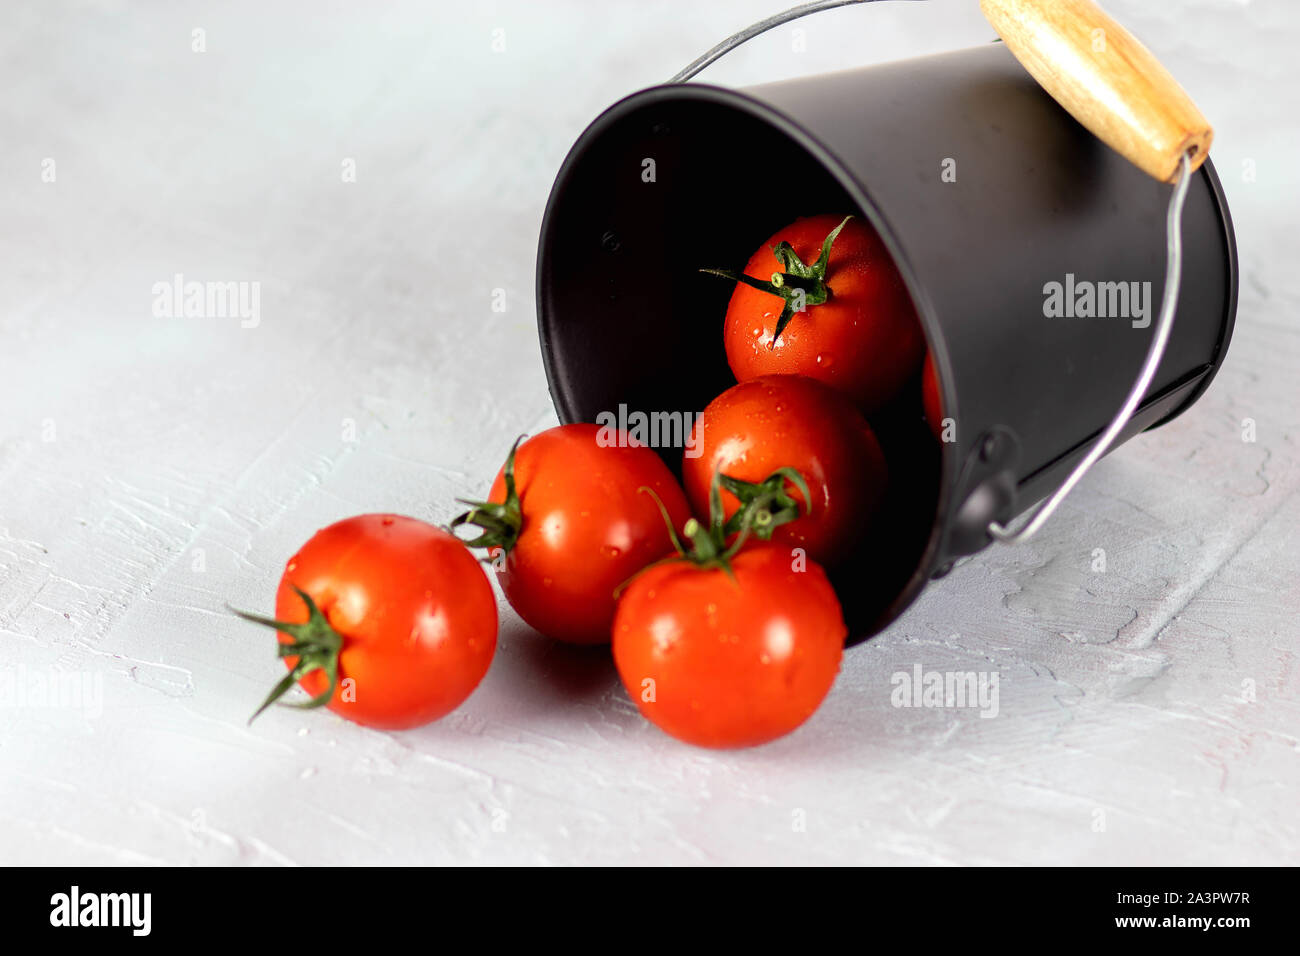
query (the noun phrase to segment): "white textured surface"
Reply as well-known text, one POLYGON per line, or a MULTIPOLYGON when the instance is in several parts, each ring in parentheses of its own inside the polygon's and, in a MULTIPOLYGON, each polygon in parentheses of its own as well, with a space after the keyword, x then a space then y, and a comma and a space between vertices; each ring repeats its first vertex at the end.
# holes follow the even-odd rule
MULTIPOLYGON (((448 720, 402 735, 361 730, 328 713, 271 712, 250 729, 245 717, 280 672, 266 633, 230 618, 222 604, 267 608, 285 558, 318 527, 354 512, 392 510, 445 521, 454 496, 483 491, 513 435, 551 423, 531 305, 535 235, 552 177, 577 132, 610 101, 671 74, 726 33, 781 6, 779 0, 603 4, 570 2, 449 5, 101 3, 5 5, 0 13, 0 345, 0 666, 11 673, 80 675, 102 690, 102 709, 0 707, 0 863, 577 862, 1300 863, 1300 648, 1300 412, 1297 253, 1297 9, 1285 1, 1108 2, 1170 66, 1218 128, 1214 152, 1238 228, 1243 280, 1235 344, 1213 388, 1189 414, 1104 461, 1032 546, 988 551, 940 582, 889 632, 850 653, 832 697, 800 732, 758 751, 721 755, 680 746, 637 717, 605 656, 556 647, 528 632, 507 609, 497 658, 482 688, 448 720), (890 674, 913 667, 1000 673, 1000 713, 891 707, 890 674), (179 272, 192 279, 261 281, 261 320, 154 318, 152 284, 179 272), (191 52, 192 29, 206 29, 206 53, 191 52), (508 312, 491 311, 495 288, 506 289, 508 312), (1093 548, 1106 549, 1107 572, 1092 571, 1093 548), (356 183, 341 182, 344 159, 356 160, 356 183), (1256 421, 1257 442, 1242 441, 1242 419, 1256 421), (493 29, 505 29, 506 52, 492 52, 493 29)), ((972 1, 847 9, 803 22, 808 52, 793 53, 789 29, 765 37, 710 71, 708 79, 733 85, 968 45, 990 37, 972 1)))

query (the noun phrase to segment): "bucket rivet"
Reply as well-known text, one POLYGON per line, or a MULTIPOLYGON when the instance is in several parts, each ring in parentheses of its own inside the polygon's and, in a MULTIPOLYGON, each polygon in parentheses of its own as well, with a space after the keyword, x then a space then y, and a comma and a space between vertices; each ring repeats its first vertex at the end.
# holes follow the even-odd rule
POLYGON ((981 445, 980 454, 981 460, 987 462, 992 460, 995 456, 998 450, 999 442, 996 434, 991 434, 984 437, 981 445))
POLYGON ((611 230, 606 232, 602 237, 601 242, 601 246, 606 252, 613 253, 617 252, 621 247, 621 241, 615 232, 611 230))

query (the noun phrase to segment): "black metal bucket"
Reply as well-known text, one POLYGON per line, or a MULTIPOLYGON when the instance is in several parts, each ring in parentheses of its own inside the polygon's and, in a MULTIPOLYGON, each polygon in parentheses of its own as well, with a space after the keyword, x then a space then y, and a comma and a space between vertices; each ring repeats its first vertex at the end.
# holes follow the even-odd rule
MULTIPOLYGON (((968 50, 734 91, 690 83, 649 88, 610 107, 580 136, 558 174, 542 225, 537 268, 538 322, 552 400, 563 422, 586 421, 619 410, 698 412, 734 381, 725 359, 720 328, 732 286, 697 271, 700 266, 741 266, 775 229, 803 215, 850 212, 864 216, 884 238, 914 298, 939 374, 944 412, 956 421, 954 442, 936 444, 920 419, 919 383, 872 420, 891 464, 890 496, 857 559, 833 573, 854 644, 881 630, 957 558, 988 545, 988 522, 1005 522, 1056 490, 1115 415, 1143 364, 1164 284, 1167 187, 1147 176, 1091 135, 1042 90, 1000 42, 968 50), (1147 326, 1133 315, 1104 317, 1047 317, 1045 287, 1050 283, 1149 283, 1147 326)), ((1118 443, 1180 415, 1206 388, 1225 357, 1238 299, 1236 249, 1225 197, 1208 159, 1192 179, 1183 214, 1184 264, 1176 321, 1158 373, 1118 443)), ((678 469, 681 449, 660 449, 669 464, 678 469)))

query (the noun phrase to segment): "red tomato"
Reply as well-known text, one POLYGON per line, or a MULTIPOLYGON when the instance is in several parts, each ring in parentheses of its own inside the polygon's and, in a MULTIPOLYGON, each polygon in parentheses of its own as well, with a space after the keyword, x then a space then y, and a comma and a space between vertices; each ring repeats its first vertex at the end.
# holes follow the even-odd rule
POLYGON ((670 735, 698 746, 721 748, 753 746, 793 731, 815 711, 834 683, 847 633, 837 598, 820 566, 806 560, 798 570, 789 548, 770 542, 753 542, 730 559, 731 576, 720 567, 701 567, 686 560, 664 561, 646 570, 629 584, 620 598, 613 628, 613 656, 622 681, 643 715, 670 735))
MULTIPOLYGON (((806 479, 812 499, 809 504, 792 482, 786 481, 787 493, 802 505, 807 514, 775 529, 772 540, 804 548, 812 559, 830 567, 852 554, 884 494, 888 474, 882 451, 869 425, 841 394, 803 376, 769 376, 735 385, 712 402, 697 420, 694 439, 701 456, 683 459, 683 478, 688 497, 697 514, 708 515, 710 486, 715 471, 748 482, 759 482, 781 467, 791 467, 806 479)), ((740 504, 736 497, 725 490, 721 495, 725 517, 730 518, 740 504)))
POLYGON ((288 562, 276 593, 276 620, 240 615, 262 623, 280 626, 281 655, 291 672, 263 706, 291 688, 294 678, 316 700, 357 724, 390 729, 411 728, 441 717, 462 704, 487 672, 497 643, 497 606, 486 572, 467 548, 448 532, 407 516, 370 514, 349 518, 318 531, 288 562), (337 668, 332 691, 330 668, 337 668))
POLYGON ((924 415, 927 422, 936 439, 942 440, 943 418, 940 395, 932 353, 927 352, 924 362, 922 373, 922 400, 924 415))
POLYGON ((738 283, 729 303, 724 326, 724 340, 728 363, 739 382, 771 374, 802 374, 846 393, 864 414, 871 414, 900 392, 918 368, 926 346, 914 306, 891 256, 874 230, 859 217, 849 218, 832 244, 824 273, 818 275, 817 262, 825 240, 843 219, 837 215, 822 215, 800 219, 773 235, 749 260, 744 274, 769 285, 774 274, 782 274, 784 294, 805 285, 805 311, 795 312, 777 337, 777 325, 787 301, 783 296, 738 283), (780 261, 781 243, 787 243, 799 261, 780 261), (798 277, 799 263, 805 264, 810 277, 798 277))
MULTIPOLYGON (((592 424, 572 424, 546 430, 519 446, 513 463, 520 522, 516 535, 502 559, 499 546, 491 550, 504 594, 521 617, 536 630, 555 639, 578 644, 608 643, 615 605, 615 591, 640 570, 674 550, 670 534, 654 497, 640 490, 647 486, 663 503, 676 529, 691 515, 678 483, 654 450, 633 443, 627 435, 592 424)), ((508 502, 504 467, 494 482, 489 500, 500 505, 508 502)))

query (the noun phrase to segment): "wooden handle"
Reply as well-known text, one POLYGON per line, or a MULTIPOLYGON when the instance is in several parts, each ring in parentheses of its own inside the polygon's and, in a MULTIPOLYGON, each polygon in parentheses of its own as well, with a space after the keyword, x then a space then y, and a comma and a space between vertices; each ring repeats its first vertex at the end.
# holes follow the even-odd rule
POLYGON ((982 12, 1012 52, 1038 83, 1086 128, 1149 175, 1166 183, 1175 181, 1182 154, 1190 152, 1189 162, 1194 171, 1205 159, 1213 138, 1213 129, 1183 89, 1139 41, 1090 0, 981 0, 982 12))

